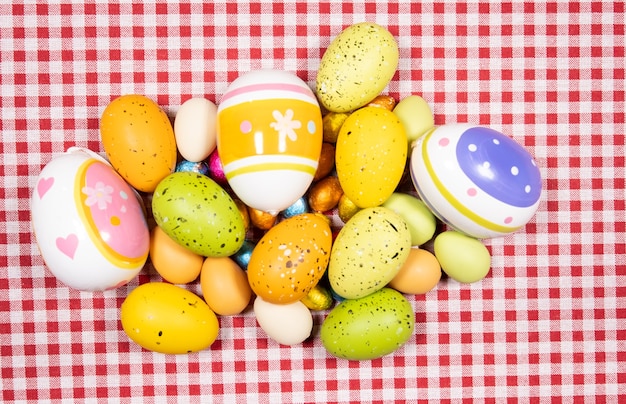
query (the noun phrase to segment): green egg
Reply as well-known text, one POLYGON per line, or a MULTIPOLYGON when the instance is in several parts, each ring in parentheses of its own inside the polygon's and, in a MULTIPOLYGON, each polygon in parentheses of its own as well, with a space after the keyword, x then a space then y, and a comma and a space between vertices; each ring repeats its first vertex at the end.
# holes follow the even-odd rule
POLYGON ((449 230, 439 234, 435 239, 434 244, 434 253, 443 270, 448 276, 457 281, 463 283, 473 283, 481 280, 488 274, 491 264, 491 257, 489 252, 485 245, 479 240, 453 230, 449 230))
POLYGON ((413 334, 414 326, 414 312, 412 306, 402 294, 390 288, 385 288, 362 298, 344 300, 331 311, 321 325, 321 341, 328 352, 337 357, 352 360, 368 360, 378 358, 394 352, 405 344, 413 334))
POLYGON ((379 290, 389 283, 398 272, 408 257, 411 247, 411 235, 406 221, 390 209, 381 206, 362 209, 349 219, 337 236, 332 248, 328 271, 328 276, 333 290, 339 295, 348 299, 360 298, 379 290))
POLYGON ((245 236, 245 225, 242 215, 234 201, 226 191, 210 178, 201 174, 190 172, 175 172, 163 179, 156 188, 152 200, 152 207, 154 219, 160 228, 177 243, 199 255, 210 257, 222 257, 229 256, 237 252, 243 243, 245 236))

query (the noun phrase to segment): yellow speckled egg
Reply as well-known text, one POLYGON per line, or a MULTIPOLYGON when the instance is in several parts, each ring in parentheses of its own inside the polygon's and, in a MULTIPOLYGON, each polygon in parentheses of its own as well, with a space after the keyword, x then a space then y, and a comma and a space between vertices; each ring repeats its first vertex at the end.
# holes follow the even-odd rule
POLYGON ((319 281, 325 272, 330 256, 332 241, 332 234, 328 222, 321 216, 311 213, 303 213, 283 220, 269 230, 256 245, 251 255, 247 271, 248 279, 254 293, 271 303, 282 304, 292 303, 301 300, 319 281))
POLYGON ((208 348, 217 338, 219 331, 219 323, 217 317, 204 300, 190 291, 169 283, 160 282, 144 283, 132 290, 121 305, 120 318, 123 329, 130 339, 147 350, 169 354, 179 354, 195 352, 208 348))
POLYGON ((332 289, 339 295, 347 299, 356 299, 370 294, 384 287, 398 272, 408 257, 411 247, 411 237, 409 229, 404 219, 390 209, 383 207, 364 208, 352 216, 338 234, 332 247, 331 256, 328 269, 328 276, 332 289))
POLYGON ((316 80, 316 92, 321 104, 329 111, 338 112, 346 112, 354 110, 367 104, 378 95, 387 85, 395 73, 399 59, 399 52, 398 45, 394 37, 387 29, 377 24, 369 22, 361 22, 348 27, 335 38, 326 50, 321 61, 316 80))
POLYGON ((336 155, 335 164, 338 177, 344 192, 356 206, 362 208, 378 206, 383 203, 394 191, 402 178, 407 158, 407 142, 405 130, 396 115, 392 112, 383 108, 367 106, 357 110, 348 117, 340 129, 336 145, 336 155))
POLYGON ((174 170, 176 164, 177 154, 176 142, 172 125, 166 113, 161 109, 159 105, 146 96, 133 94, 120 96, 109 103, 102 115, 100 125, 100 131, 103 147, 111 164, 120 175, 132 186, 136 189, 143 192, 152 192, 160 181, 174 170))

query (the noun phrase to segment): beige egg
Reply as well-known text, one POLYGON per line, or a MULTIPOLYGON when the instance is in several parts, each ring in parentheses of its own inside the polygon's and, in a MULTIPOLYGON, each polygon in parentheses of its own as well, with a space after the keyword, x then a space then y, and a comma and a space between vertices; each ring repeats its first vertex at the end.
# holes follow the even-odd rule
POLYGON ((259 324, 268 337, 282 345, 293 345, 298 344, 306 340, 311 334, 313 326, 313 320, 311 311, 301 301, 297 301, 286 304, 277 304, 268 302, 257 296, 254 302, 254 313, 259 324))

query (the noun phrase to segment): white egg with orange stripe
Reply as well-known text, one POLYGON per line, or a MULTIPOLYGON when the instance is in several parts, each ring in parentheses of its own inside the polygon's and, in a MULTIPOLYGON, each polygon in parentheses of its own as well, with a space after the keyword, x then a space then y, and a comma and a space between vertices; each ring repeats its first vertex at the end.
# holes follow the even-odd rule
POLYGON ((219 104, 217 114, 217 148, 228 183, 237 196, 249 207, 275 214, 287 208, 304 195, 312 182, 318 164, 323 140, 321 111, 315 95, 305 82, 295 75, 285 71, 265 69, 248 72, 230 83, 219 104))

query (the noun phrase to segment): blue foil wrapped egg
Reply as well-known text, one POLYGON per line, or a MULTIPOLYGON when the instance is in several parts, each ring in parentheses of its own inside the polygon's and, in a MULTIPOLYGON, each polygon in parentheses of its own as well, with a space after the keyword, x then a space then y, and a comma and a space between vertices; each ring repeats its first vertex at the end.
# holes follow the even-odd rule
POLYGON ((438 218, 453 228, 472 237, 483 239, 501 236, 517 231, 526 225, 536 213, 542 193, 542 181, 540 171, 534 159, 524 147, 511 138, 493 129, 467 124, 451 124, 436 127, 414 142, 410 160, 410 168, 412 180, 418 194, 438 218))

